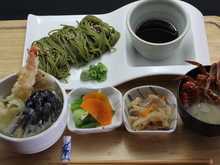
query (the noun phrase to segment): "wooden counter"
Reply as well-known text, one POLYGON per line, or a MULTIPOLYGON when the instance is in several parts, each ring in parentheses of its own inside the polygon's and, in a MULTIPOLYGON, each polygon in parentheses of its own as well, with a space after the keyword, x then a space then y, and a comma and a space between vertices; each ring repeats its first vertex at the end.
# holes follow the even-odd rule
MULTIPOLYGON (((123 125, 119 128, 113 131, 107 133, 84 135, 78 135, 70 132, 66 129, 61 137, 53 146, 46 150, 37 154, 25 155, 14 153, 1 146, 0 147, 0 165, 19 165, 28 164, 45 165, 49 162, 60 161, 61 155, 62 139, 64 135, 68 135, 72 136, 72 149, 71 160, 108 160, 147 159, 190 159, 211 158, 214 160, 214 164, 220 164, 220 144, 219 137, 205 137, 190 131, 185 128, 180 118, 179 117, 177 129, 171 134, 160 136, 136 136, 127 132, 123 125)), ((0 79, 10 74, 18 71, 21 67, 26 29, 26 20, 20 20, 16 21, 0 21, 0 79)), ((215 16, 204 16, 210 55, 211 63, 218 61, 220 56, 220 30, 218 26, 219 17, 215 16)), ((162 76, 156 76, 146 77, 127 82, 117 87, 123 94, 130 88, 141 85, 153 84, 162 86, 167 88, 176 94, 177 82, 170 81, 176 76, 164 75, 162 76)))

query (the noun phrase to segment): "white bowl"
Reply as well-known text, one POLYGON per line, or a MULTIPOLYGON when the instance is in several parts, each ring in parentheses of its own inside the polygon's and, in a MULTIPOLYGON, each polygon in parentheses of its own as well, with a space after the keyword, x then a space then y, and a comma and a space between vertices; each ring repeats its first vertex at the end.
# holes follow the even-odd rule
POLYGON ((67 97, 68 103, 67 108, 68 106, 68 117, 67 126, 69 130, 69 131, 73 132, 77 134, 85 134, 98 133, 107 132, 113 130, 121 125, 123 121, 122 118, 122 105, 123 105, 122 101, 123 101, 121 92, 117 90, 117 89, 113 87, 93 88, 79 87, 81 88, 74 89, 69 93, 67 97), (106 126, 102 126, 94 128, 84 128, 86 129, 76 128, 75 125, 75 121, 74 121, 72 112, 71 108, 71 104, 75 98, 76 99, 79 98, 83 95, 93 92, 98 92, 98 90, 101 90, 101 93, 105 94, 108 98, 112 106, 113 110, 115 110, 115 113, 113 117, 112 122, 110 125, 106 126))
MULTIPOLYGON (((65 127, 66 127, 67 111, 67 104, 66 93, 65 91, 58 80, 52 76, 61 92, 63 103, 63 108, 61 113, 59 117, 55 123, 46 130, 39 134, 30 137, 22 138, 17 138, 6 136, 0 133, 0 143, 9 149, 14 152, 17 152, 23 154, 31 154, 40 152, 48 148, 54 144, 60 137, 64 131, 65 127)), ((0 82, 0 88, 1 90, 0 95, 0 99, 4 98, 9 95, 10 95, 11 91, 11 89, 18 78, 15 73, 3 78, 0 82)))
POLYGON ((123 98, 124 100, 124 104, 123 117, 125 126, 128 132, 139 135, 152 135, 167 134, 172 132, 176 129, 178 116, 177 105, 177 101, 175 95, 170 91, 169 90, 162 87, 151 85, 147 85, 145 86, 141 86, 133 88, 126 92, 123 98), (136 131, 132 130, 128 117, 130 116, 129 111, 128 105, 137 97, 139 97, 145 99, 150 94, 155 94, 159 96, 165 96, 166 98, 166 100, 169 104, 174 106, 174 111, 172 119, 169 130, 150 130, 136 131))
POLYGON ((173 0, 141 0, 134 5, 129 11, 126 18, 126 24, 132 44, 137 51, 143 56, 151 60, 162 60, 174 55, 177 49, 188 32, 190 25, 190 17, 188 12, 185 8, 179 1, 173 0), (179 36, 175 39, 171 41, 162 43, 155 43, 146 41, 137 36, 135 33, 137 29, 141 24, 147 20, 151 20, 152 19, 159 19, 166 20, 170 22, 175 26, 178 31, 179 36))

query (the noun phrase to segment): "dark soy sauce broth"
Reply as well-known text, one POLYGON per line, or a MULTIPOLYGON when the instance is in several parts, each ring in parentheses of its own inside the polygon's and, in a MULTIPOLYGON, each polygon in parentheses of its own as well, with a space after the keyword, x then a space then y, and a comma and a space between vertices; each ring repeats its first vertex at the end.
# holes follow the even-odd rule
POLYGON ((178 36, 178 32, 176 28, 173 24, 166 20, 162 19, 151 19, 145 21, 138 26, 135 32, 138 37, 148 42, 157 43, 164 43, 169 42, 176 39, 178 36))

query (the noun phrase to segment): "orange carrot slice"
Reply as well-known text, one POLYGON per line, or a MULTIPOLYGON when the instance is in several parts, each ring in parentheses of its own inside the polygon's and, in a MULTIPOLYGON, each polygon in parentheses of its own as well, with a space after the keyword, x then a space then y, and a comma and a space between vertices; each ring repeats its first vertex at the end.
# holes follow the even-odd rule
POLYGON ((112 110, 112 107, 109 100, 107 96, 102 93, 98 92, 93 92, 89 93, 83 96, 84 101, 85 100, 90 99, 99 99, 103 101, 109 108, 110 109, 112 110))
POLYGON ((81 107, 82 108, 88 112, 103 126, 110 125, 111 123, 113 114, 111 109, 109 109, 109 108, 102 100, 98 99, 87 99, 82 102, 81 107))
MULTIPOLYGON (((154 107, 155 103, 151 103, 151 105, 147 108, 143 114, 141 114, 141 117, 146 117, 146 115, 150 112, 153 107, 154 107)), ((165 100, 167 98, 164 96, 160 99, 165 100)))
POLYGON ((145 117, 150 111, 153 107, 154 107, 155 103, 152 103, 145 111, 142 115, 141 113, 141 117, 145 117))

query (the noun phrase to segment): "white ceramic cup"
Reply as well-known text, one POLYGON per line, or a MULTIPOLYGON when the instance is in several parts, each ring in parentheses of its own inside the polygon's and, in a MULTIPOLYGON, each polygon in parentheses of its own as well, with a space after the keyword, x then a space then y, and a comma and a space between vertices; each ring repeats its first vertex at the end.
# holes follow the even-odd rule
POLYGON ((126 25, 131 38, 131 42, 135 49, 143 56, 149 59, 154 60, 162 60, 171 56, 174 55, 179 46, 186 35, 191 25, 190 21, 190 17, 188 12, 179 0, 143 0, 136 2, 129 11, 126 18, 126 25), (151 19, 163 19, 168 21, 172 23, 176 28, 178 32, 179 36, 175 39, 169 42, 161 43, 154 43, 146 41, 138 37, 135 33, 138 26, 145 21, 151 19))

